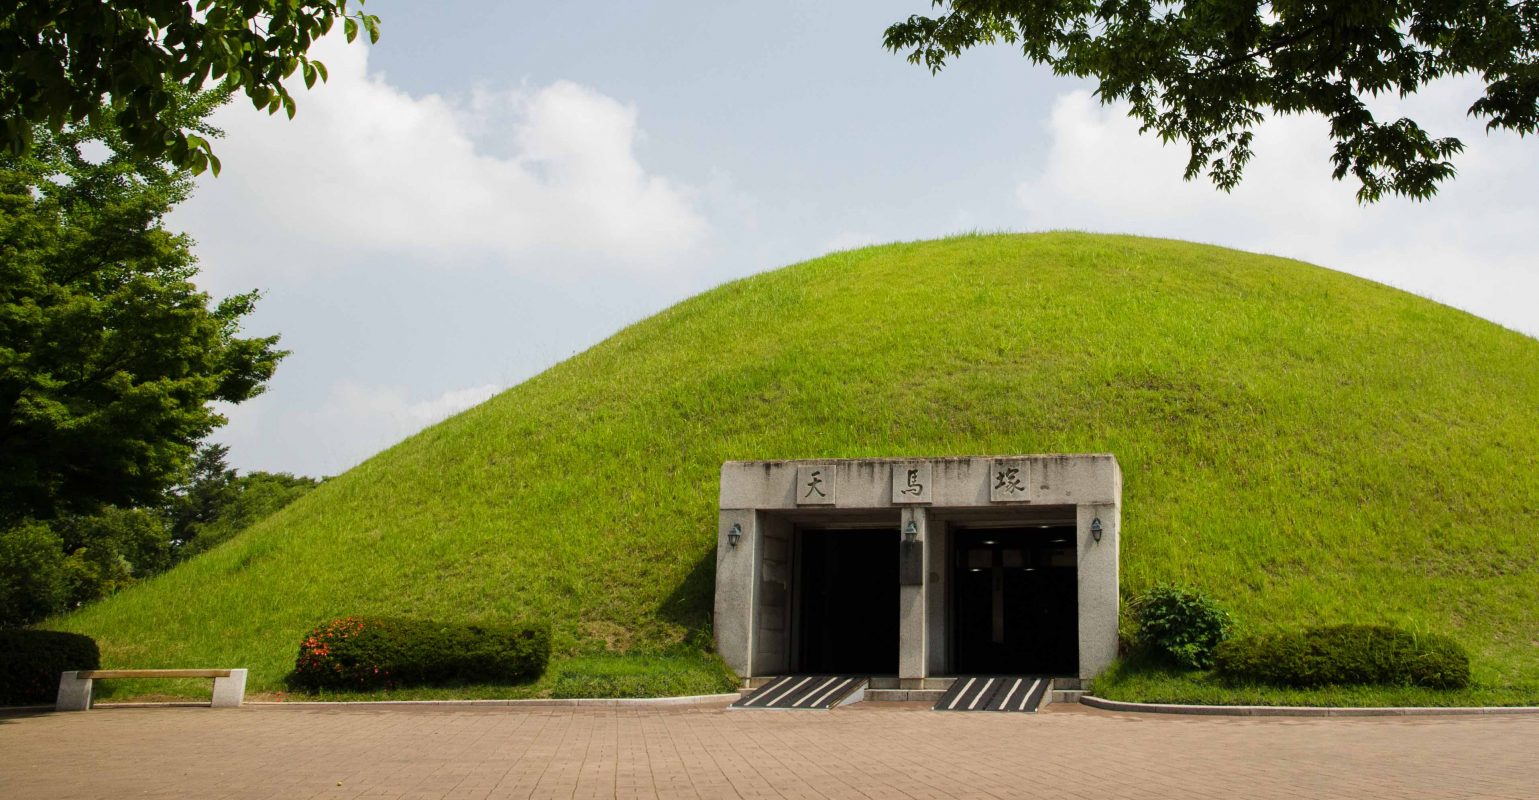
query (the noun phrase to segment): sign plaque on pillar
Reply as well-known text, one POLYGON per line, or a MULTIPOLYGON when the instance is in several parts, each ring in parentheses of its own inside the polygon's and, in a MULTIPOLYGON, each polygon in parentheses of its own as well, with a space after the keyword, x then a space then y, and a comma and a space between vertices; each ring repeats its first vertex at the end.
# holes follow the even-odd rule
POLYGON ((836 468, 828 465, 803 465, 797 467, 796 504, 800 506, 807 505, 834 505, 836 501, 836 468))
POLYGON ((895 463, 892 468, 892 504, 927 504, 932 502, 933 495, 932 476, 932 465, 928 462, 895 463))

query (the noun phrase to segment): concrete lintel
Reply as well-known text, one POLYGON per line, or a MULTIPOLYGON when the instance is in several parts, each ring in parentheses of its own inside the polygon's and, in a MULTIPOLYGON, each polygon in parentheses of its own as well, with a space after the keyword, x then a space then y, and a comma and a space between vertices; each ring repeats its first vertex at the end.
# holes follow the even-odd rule
POLYGON ((833 487, 831 502, 822 507, 868 509, 912 505, 905 497, 895 503, 893 471, 920 463, 927 465, 933 486, 927 487, 928 505, 939 507, 979 507, 1009 505, 1073 505, 1116 502, 1121 477, 1114 457, 1108 454, 1074 454, 1068 455, 981 456, 933 458, 827 459, 764 461, 728 461, 722 466, 719 500, 720 508, 786 509, 807 508, 802 483, 810 466, 828 470, 813 493, 833 487), (995 460, 1026 468, 1017 474, 1026 490, 1018 500, 1002 501, 991 499, 992 470, 995 460))

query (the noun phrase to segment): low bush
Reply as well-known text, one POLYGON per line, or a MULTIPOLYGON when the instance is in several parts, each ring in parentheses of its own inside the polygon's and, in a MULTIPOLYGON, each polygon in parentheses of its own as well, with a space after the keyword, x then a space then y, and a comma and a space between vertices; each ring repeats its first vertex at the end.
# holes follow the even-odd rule
POLYGON ((1339 625, 1250 637, 1227 642, 1218 648, 1215 666, 1218 676, 1234 683, 1256 683, 1282 687, 1312 687, 1330 685, 1368 685, 1413 686, 1450 689, 1468 687, 1470 678, 1468 653, 1456 642, 1443 636, 1418 635, 1387 626, 1339 625))
POLYGON ((99 669, 100 655, 96 642, 88 636, 72 633, 42 630, 14 629, 0 631, 0 705, 22 705, 51 703, 56 699, 61 673, 65 671, 99 669))
POLYGON ((290 684, 298 689, 373 689, 477 683, 510 683, 532 680, 544 672, 549 660, 550 634, 547 625, 527 624, 493 626, 448 624, 406 619, 353 616, 332 620, 310 631, 301 642, 290 684))
POLYGON ((1137 627, 1133 639, 1135 649, 1142 649, 1150 655, 1186 668, 1205 669, 1212 665, 1216 647, 1228 638, 1233 629, 1233 620, 1230 614, 1210 598, 1195 589, 1160 584, 1141 596, 1133 602, 1134 621, 1137 627))

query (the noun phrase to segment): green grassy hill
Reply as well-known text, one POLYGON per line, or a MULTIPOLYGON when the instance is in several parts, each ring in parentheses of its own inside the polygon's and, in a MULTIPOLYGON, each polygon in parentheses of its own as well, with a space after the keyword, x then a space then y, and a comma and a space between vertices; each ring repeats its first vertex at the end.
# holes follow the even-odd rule
POLYGON ((323 486, 220 548, 55 624, 98 637, 108 666, 250 666, 254 691, 278 688, 306 628, 333 615, 380 612, 443 619, 549 618, 564 656, 608 650, 660 653, 704 640, 711 603, 717 478, 723 460, 1111 451, 1125 470, 1124 594, 1167 580, 1195 583, 1228 604, 1250 629, 1315 622, 1384 621, 1451 634, 1474 652, 1476 680, 1492 685, 1539 684, 1539 341, 1401 291, 1299 262, 1177 242, 1081 234, 967 237, 848 251, 729 284, 668 309, 478 407, 412 437, 323 486))

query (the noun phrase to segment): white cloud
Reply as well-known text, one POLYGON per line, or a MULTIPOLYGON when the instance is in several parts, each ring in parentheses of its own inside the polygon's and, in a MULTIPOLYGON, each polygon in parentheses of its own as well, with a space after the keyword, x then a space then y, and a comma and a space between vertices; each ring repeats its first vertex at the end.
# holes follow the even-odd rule
POLYGON ((476 91, 461 101, 437 95, 411 96, 368 67, 369 48, 325 39, 313 51, 329 67, 330 81, 299 97, 299 111, 293 121, 256 112, 241 98, 213 118, 228 134, 216 147, 225 167, 221 178, 203 180, 196 200, 178 210, 176 224, 195 236, 215 290, 325 268, 329 262, 390 257, 441 264, 490 259, 515 272, 545 276, 612 270, 665 272, 676 269, 681 257, 703 241, 708 225, 692 203, 692 190, 643 169, 635 149, 641 137, 635 108, 579 84, 562 80, 543 87, 476 91))
POLYGON ((1043 172, 1019 185, 1017 195, 1031 229, 1069 228, 1132 233, 1203 241, 1299 258, 1368 277, 1451 304, 1527 333, 1539 335, 1539 313, 1531 299, 1539 295, 1539 267, 1530 255, 1539 251, 1539 198, 1531 190, 1539 181, 1539 155, 1530 142, 1508 134, 1485 135, 1478 120, 1468 120, 1464 113, 1475 87, 1468 81, 1445 81, 1406 101, 1382 100, 1375 109, 1381 119, 1409 115, 1425 123, 1434 135, 1459 135, 1469 149, 1455 160, 1461 174, 1428 203, 1394 199, 1363 207, 1355 201, 1356 183, 1329 179, 1331 146, 1325 121, 1310 117, 1273 118, 1256 132, 1256 155, 1242 184, 1230 195, 1217 191, 1203 178, 1187 183, 1180 179, 1187 155, 1184 145, 1163 146, 1155 135, 1139 135, 1124 106, 1103 106, 1082 90, 1058 98, 1048 123, 1052 142, 1043 172))
POLYGON ((319 417, 364 420, 397 428, 403 436, 483 402, 496 394, 501 388, 492 384, 448 391, 436 397, 415 401, 409 400, 404 391, 394 387, 365 386, 351 381, 342 381, 334 387, 331 399, 318 413, 319 417))
POLYGON ((214 436, 242 456, 242 468, 316 475, 336 475, 377 452, 426 427, 482 403, 502 390, 501 386, 489 384, 451 390, 423 399, 414 399, 401 387, 366 385, 349 379, 334 383, 325 401, 312 410, 290 411, 266 408, 263 396, 236 408, 221 408, 231 422, 214 436), (281 421, 270 418, 271 414, 281 415, 281 421))
POLYGON ((845 231, 836 235, 823 244, 821 250, 828 253, 856 249, 879 243, 880 239, 873 234, 860 231, 845 231))

